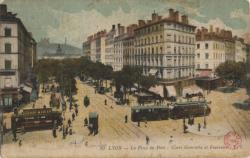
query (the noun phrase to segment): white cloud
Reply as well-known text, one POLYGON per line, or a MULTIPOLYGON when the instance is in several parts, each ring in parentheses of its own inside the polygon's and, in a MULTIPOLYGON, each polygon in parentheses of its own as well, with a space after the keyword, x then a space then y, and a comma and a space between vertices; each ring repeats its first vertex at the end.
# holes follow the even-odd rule
POLYGON ((53 10, 54 15, 59 18, 59 22, 60 24, 58 28, 53 28, 55 27, 48 26, 47 36, 52 40, 50 41, 59 42, 64 42, 65 37, 67 37, 67 41, 69 41, 69 43, 74 45, 78 47, 81 47, 82 42, 86 40, 87 36, 88 36, 98 31, 105 29, 110 30, 113 23, 114 24, 121 23, 121 25, 125 25, 125 26, 129 24, 136 23, 137 22, 137 18, 139 13, 132 12, 130 13, 124 13, 120 8, 118 11, 114 12, 111 16, 107 17, 104 16, 98 12, 94 10, 88 11, 82 11, 78 13, 69 13, 53 10))
POLYGON ((190 19, 190 23, 195 26, 197 26, 197 28, 199 28, 203 26, 204 27, 209 28, 210 25, 213 25, 214 28, 219 27, 220 29, 231 30, 233 29, 225 24, 224 23, 221 19, 217 18, 216 19, 212 19, 207 22, 208 23, 203 23, 193 19, 190 19))
MULTIPOLYGON (((239 18, 243 20, 247 25, 248 26, 244 29, 238 30, 236 30, 239 34, 243 34, 247 32, 249 32, 250 28, 250 14, 245 14, 242 9, 237 9, 233 11, 232 11, 230 15, 231 18, 239 18)), ((249 1, 250 3, 250 0, 248 0, 249 1)))

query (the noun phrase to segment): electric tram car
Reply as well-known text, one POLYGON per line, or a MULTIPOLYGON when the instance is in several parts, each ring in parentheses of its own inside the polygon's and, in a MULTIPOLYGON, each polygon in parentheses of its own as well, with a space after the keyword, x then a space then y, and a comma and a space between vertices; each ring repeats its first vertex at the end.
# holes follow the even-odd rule
POLYGON ((197 117, 208 116, 211 112, 211 110, 207 102, 187 102, 183 103, 174 103, 173 105, 167 106, 136 106, 131 108, 131 120, 135 122, 142 121, 155 121, 160 120, 175 119, 173 120, 188 118, 193 117, 197 117))
POLYGON ((61 113, 60 111, 52 111, 52 108, 40 108, 38 109, 24 109, 22 113, 18 114, 16 109, 15 112, 15 113, 11 118, 11 126, 12 130, 16 130, 21 129, 27 131, 27 130, 44 129, 52 129, 55 124, 55 122, 57 126, 62 124, 62 120, 61 113))
POLYGON ((135 122, 142 121, 146 121, 163 120, 167 120, 169 117, 169 112, 170 112, 168 107, 166 106, 136 106, 131 108, 132 113, 131 116, 131 120, 135 122))
POLYGON ((211 112, 211 111, 210 107, 209 107, 207 102, 203 101, 204 102, 196 102, 180 103, 176 103, 171 110, 170 117, 170 118, 175 120, 177 119, 181 119, 193 117, 199 117, 208 116, 211 112))

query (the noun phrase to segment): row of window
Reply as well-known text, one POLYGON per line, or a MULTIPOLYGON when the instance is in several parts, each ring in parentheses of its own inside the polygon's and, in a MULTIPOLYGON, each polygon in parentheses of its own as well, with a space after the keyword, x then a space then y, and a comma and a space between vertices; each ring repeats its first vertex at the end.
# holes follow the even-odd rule
MULTIPOLYGON (((226 47, 224 45, 215 43, 213 45, 213 49, 223 49, 226 47)), ((199 49, 203 48, 202 47, 201 44, 197 43, 199 44, 196 44, 196 48, 199 49)), ((209 44, 207 43, 205 43, 204 47, 205 49, 209 49, 209 44)))
MULTIPOLYGON (((164 27, 163 23, 161 23, 159 24, 153 25, 145 28, 139 29, 141 30, 136 31, 136 35, 142 35, 151 33, 157 31, 162 30, 164 29, 163 25, 164 27)), ((170 28, 172 27, 174 29, 187 32, 194 32, 195 30, 195 28, 190 27, 179 24, 177 24, 167 23, 167 27, 170 28)))
MULTIPOLYGON (((223 59, 223 54, 221 53, 214 53, 213 55, 213 59, 223 59)), ((200 59, 201 58, 201 54, 199 53, 196 54, 197 59, 200 59)), ((209 59, 209 53, 205 53, 205 59, 209 59)))
MULTIPOLYGON (((172 36, 171 34, 167 34, 167 38, 166 36, 167 41, 172 41, 176 43, 180 43, 193 44, 195 43, 195 39, 194 37, 184 36, 174 34, 172 39, 171 35, 172 36)), ((146 37, 142 39, 139 39, 135 40, 135 45, 138 46, 144 45, 157 43, 162 42, 164 41, 162 40, 164 40, 162 35, 157 36, 156 34, 156 36, 152 36, 150 39, 150 37, 146 37)))

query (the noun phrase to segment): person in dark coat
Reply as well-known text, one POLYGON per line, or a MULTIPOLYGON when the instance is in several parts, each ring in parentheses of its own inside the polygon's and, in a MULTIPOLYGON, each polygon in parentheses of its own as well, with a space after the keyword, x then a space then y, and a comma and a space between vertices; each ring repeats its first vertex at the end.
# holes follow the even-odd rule
POLYGON ((72 116, 72 121, 76 120, 75 119, 75 113, 73 111, 72 116))
POLYGON ((198 130, 199 132, 201 128, 201 124, 199 122, 198 126, 198 130))
POLYGON ((148 145, 150 140, 148 136, 146 136, 146 144, 148 145))
POLYGON ((126 114, 125 117, 125 123, 127 123, 128 116, 126 114))
POLYGON ((75 111, 77 117, 78 115, 78 108, 76 106, 75 111))
POLYGON ((84 126, 88 126, 88 119, 86 117, 84 120, 84 126))
POLYGON ((19 147, 23 146, 22 145, 22 140, 19 140, 19 147))
POLYGON ((71 121, 72 120, 68 119, 68 124, 69 128, 71 125, 71 121))

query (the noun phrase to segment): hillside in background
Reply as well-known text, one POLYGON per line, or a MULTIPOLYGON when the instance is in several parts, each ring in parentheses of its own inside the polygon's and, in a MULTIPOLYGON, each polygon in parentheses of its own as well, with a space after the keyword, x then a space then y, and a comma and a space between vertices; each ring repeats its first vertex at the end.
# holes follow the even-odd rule
POLYGON ((58 55, 63 56, 78 55, 82 55, 82 51, 81 49, 74 46, 67 44, 55 43, 51 43, 50 44, 49 39, 45 38, 46 39, 42 39, 41 41, 37 43, 37 54, 38 58, 42 58, 44 56, 51 56, 58 55))

